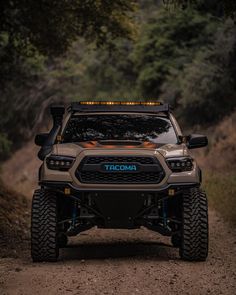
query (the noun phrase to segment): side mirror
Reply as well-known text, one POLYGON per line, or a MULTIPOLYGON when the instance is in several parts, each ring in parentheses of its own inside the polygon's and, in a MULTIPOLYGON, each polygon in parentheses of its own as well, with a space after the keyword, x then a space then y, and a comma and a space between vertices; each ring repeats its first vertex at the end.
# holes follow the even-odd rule
POLYGON ((187 137, 187 147, 190 149, 199 148, 204 147, 208 145, 208 140, 206 136, 197 134, 192 134, 187 137))
POLYGON ((48 138, 49 134, 47 133, 39 133, 41 134, 37 134, 35 137, 35 144, 39 146, 43 146, 48 138))

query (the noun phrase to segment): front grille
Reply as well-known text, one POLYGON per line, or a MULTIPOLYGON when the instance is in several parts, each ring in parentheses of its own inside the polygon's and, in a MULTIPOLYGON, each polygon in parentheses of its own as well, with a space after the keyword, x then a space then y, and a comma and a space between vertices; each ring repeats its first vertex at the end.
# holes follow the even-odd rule
POLYGON ((155 157, 127 156, 86 156, 81 163, 76 171, 76 176, 81 183, 102 184, 156 184, 160 182, 164 177, 164 172, 159 162, 155 157), (134 173, 126 172, 104 172, 99 168, 105 163, 129 163, 131 164, 138 163, 142 170, 134 173))
POLYGON ((138 184, 136 183, 156 183, 160 182, 160 177, 159 173, 148 172, 144 172, 135 174, 123 173, 122 174, 118 173, 111 173, 91 172, 82 172, 80 175, 81 182, 90 183, 99 183, 103 184, 108 183, 123 183, 127 184, 132 183, 138 184))

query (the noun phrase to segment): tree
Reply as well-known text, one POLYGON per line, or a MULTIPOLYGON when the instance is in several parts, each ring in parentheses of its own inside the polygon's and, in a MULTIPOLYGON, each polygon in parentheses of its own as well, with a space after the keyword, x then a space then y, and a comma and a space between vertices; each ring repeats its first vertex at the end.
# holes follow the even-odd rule
POLYGON ((10 80, 16 76, 22 76, 22 65, 26 57, 33 57, 42 54, 46 56, 53 56, 63 54, 77 38, 82 36, 87 40, 95 42, 99 45, 110 42, 109 40, 119 37, 126 37, 131 38, 135 31, 134 24, 131 13, 136 9, 136 0, 127 1, 123 0, 112 1, 106 0, 76 0, 72 1, 62 0, 40 0, 36 1, 32 0, 6 0, 0 2, 0 61, 1 65, 0 76, 0 87, 4 88, 4 83, 10 80))
POLYGON ((205 45, 213 42, 214 36, 218 22, 217 20, 208 15, 202 15, 194 10, 179 11, 178 13, 172 13, 163 10, 159 12, 156 18, 146 25, 138 41, 133 54, 133 61, 136 66, 138 74, 137 85, 143 97, 159 97, 162 93, 162 87, 174 70, 182 71, 186 63, 190 63, 198 50, 205 45))
POLYGON ((133 33, 133 24, 131 20, 131 13, 136 8, 135 0, 128 1, 122 0, 111 1, 107 0, 76 0, 72 1, 62 0, 48 0, 50 1, 40 0, 36 1, 32 0, 6 0, 0 2, 0 33, 6 33, 10 44, 15 47, 22 48, 29 44, 33 45, 39 52, 48 55, 62 54, 78 36, 82 36, 90 40, 94 40, 99 44, 103 43, 109 38, 129 36, 133 33))
POLYGON ((178 103, 181 105, 180 114, 189 124, 213 124, 221 119, 226 115, 234 111, 236 104, 236 37, 236 30, 230 21, 216 31, 214 44, 207 46, 197 54, 192 63, 185 66, 184 70, 179 76, 179 81, 181 96, 178 103))
POLYGON ((227 18, 228 17, 235 18, 236 16, 236 4, 235 0, 163 0, 163 3, 168 7, 179 7, 185 9, 191 6, 192 7, 196 9, 198 9, 207 13, 211 13, 219 15, 219 13, 222 17, 222 14, 223 10, 227 18))
POLYGON ((0 116, 0 154, 10 146, 10 142, 14 142, 13 148, 19 147, 20 143, 30 137, 36 120, 42 118, 41 113, 53 99, 60 100, 60 95, 56 99, 57 89, 47 85, 53 79, 47 79, 53 63, 52 59, 65 53, 78 37, 82 37, 87 41, 98 45, 111 44, 112 40, 119 37, 132 38, 135 33, 133 13, 136 9, 136 0, 127 1, 123 0, 75 0, 71 1, 65 0, 5 0, 0 2, 0 97, 1 101, 0 116))

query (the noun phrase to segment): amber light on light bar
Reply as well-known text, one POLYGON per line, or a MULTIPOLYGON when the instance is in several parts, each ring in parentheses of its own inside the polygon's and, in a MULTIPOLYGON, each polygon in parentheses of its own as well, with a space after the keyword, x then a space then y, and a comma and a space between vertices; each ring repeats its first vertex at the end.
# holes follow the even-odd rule
POLYGON ((160 102, 129 102, 113 101, 82 101, 78 103, 82 105, 141 105, 158 106, 163 104, 160 102))

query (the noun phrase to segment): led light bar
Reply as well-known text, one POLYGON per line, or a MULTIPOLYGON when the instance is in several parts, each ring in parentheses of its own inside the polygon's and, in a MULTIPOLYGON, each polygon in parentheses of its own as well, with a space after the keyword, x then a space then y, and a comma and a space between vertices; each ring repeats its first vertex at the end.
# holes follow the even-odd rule
POLYGON ((140 102, 132 101, 128 102, 118 101, 81 101, 79 102, 73 102, 67 107, 68 112, 73 112, 71 113, 80 112, 126 112, 157 113, 163 112, 168 113, 170 112, 170 108, 169 104, 164 104, 161 102, 156 101, 140 102))
POLYGON ((80 101, 82 102, 78 102, 78 104, 83 105, 141 105, 154 106, 158 106, 163 104, 160 102, 151 102, 153 101, 147 102, 132 102, 114 101, 80 101))

